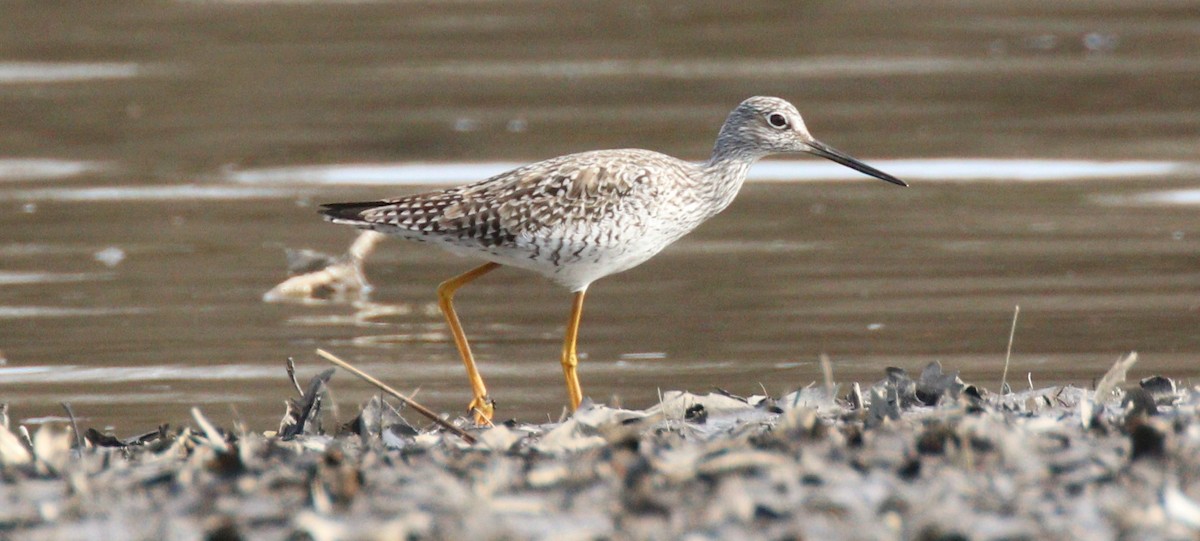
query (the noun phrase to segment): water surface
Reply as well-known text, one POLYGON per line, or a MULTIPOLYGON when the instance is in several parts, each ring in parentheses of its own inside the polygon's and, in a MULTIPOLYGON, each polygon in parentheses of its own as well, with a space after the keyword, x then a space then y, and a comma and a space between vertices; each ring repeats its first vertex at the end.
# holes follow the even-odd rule
MULTIPOLYGON (((285 276, 284 248, 344 251, 355 232, 321 222, 314 211, 319 202, 384 197, 481 178, 515 164, 585 149, 637 146, 703 160, 727 111, 749 94, 776 94, 796 101, 816 136, 914 184, 903 190, 812 159, 764 162, 731 208, 645 265, 592 285, 580 339, 584 392, 599 400, 641 407, 656 402, 659 388, 777 394, 819 378, 818 355, 829 354, 838 380, 871 382, 890 364, 916 370, 934 360, 994 389, 998 384, 1014 308, 1020 305, 1010 380, 1087 385, 1130 349, 1142 355, 1133 377, 1159 373, 1186 380, 1200 375, 1200 240, 1196 138, 1200 130, 1200 18, 1183 3, 1107 6, 1063 2, 993 5, 816 3, 794 10, 775 3, 594 3, 569 9, 536 2, 486 4, 165 2, 151 6, 97 7, 84 3, 5 6, 0 45, 0 394, 17 420, 57 416, 67 401, 89 426, 113 425, 123 434, 185 419, 194 404, 223 424, 237 418, 260 430, 275 424, 290 393, 283 360, 295 356, 303 377, 324 369, 313 348, 332 350, 442 411, 459 412, 469 399, 465 377, 433 301, 435 284, 476 264, 420 245, 387 241, 366 265, 374 290, 356 303, 264 304, 261 295, 285 276)), ((557 358, 570 295, 536 276, 502 269, 459 293, 459 309, 501 414, 529 420, 558 416, 565 400, 557 358)), ((372 390, 341 374, 334 381, 335 399, 348 411, 372 390)))

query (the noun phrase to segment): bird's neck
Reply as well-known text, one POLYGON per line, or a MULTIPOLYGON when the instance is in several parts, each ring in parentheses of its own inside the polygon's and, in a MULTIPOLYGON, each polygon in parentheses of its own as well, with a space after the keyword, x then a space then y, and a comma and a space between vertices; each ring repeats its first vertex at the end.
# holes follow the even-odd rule
POLYGON ((734 199, 744 183, 749 169, 763 155, 756 153, 722 146, 718 144, 710 159, 700 166, 704 169, 706 182, 705 191, 709 192, 706 197, 712 206, 711 214, 716 214, 728 206, 734 199))

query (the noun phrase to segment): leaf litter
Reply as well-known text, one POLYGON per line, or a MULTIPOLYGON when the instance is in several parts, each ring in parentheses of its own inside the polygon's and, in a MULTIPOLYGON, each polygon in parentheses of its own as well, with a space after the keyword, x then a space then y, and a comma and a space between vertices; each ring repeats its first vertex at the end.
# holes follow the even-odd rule
POLYGON ((80 441, 69 423, 45 423, 31 436, 24 426, 0 425, 0 539, 278 539, 282 540, 501 539, 1116 539, 1193 539, 1200 534, 1200 389, 1157 376, 1126 386, 1125 375, 1137 358, 1121 358, 1095 392, 1067 385, 999 395, 969 384, 933 363, 915 378, 890 367, 882 380, 864 389, 825 381, 779 397, 665 391, 659 404, 643 411, 612 408, 588 401, 564 421, 539 424, 509 422, 479 429, 464 418, 447 421, 474 438, 474 443, 440 425, 406 419, 412 410, 376 395, 345 423, 332 418, 328 394, 334 371, 317 374, 288 405, 279 430, 262 433, 220 428, 194 408, 194 426, 158 428, 126 439, 87 428, 80 441))

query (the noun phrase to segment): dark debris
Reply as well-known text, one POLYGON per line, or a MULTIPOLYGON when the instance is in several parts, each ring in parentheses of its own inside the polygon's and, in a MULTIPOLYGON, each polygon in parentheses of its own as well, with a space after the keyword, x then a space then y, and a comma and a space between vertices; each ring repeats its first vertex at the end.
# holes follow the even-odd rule
POLYGON ((168 531, 184 539, 626 539, 657 538, 878 539, 1189 539, 1200 534, 1200 453, 1200 391, 1157 381, 1120 393, 1127 398, 1095 402, 1091 392, 1071 387, 997 395, 966 384, 932 364, 915 380, 897 368, 866 392, 861 406, 812 387, 779 398, 664 393, 662 404, 645 411, 616 410, 589 403, 563 422, 538 425, 511 423, 473 431, 480 441, 472 447, 455 436, 414 426, 380 396, 372 399, 349 422, 336 422, 322 406, 332 372, 311 379, 302 397, 292 403, 278 433, 263 434, 165 427, 127 439, 89 429, 80 450, 68 426, 43 425, 25 442, 15 427, 0 430, 0 537, 29 538, 159 538, 168 531))

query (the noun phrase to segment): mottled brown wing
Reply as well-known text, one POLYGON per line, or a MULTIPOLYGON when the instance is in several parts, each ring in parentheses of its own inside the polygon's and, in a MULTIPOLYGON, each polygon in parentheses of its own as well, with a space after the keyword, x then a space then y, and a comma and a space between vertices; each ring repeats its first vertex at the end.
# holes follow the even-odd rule
POLYGON ((506 240, 518 237, 543 238, 560 234, 563 230, 589 225, 612 215, 617 207, 630 201, 632 193, 648 186, 648 173, 644 165, 615 157, 609 151, 573 155, 537 163, 511 172, 507 177, 465 188, 460 194, 460 200, 446 206, 439 225, 446 230, 456 229, 490 239, 494 234, 506 240))
MULTIPOLYGON (((325 205, 324 214, 334 221, 379 229, 415 238, 436 236, 446 240, 479 245, 486 247, 510 243, 519 236, 543 237, 566 228, 601 219, 623 203, 635 190, 644 190, 650 188, 647 157, 656 162, 661 155, 645 151, 599 151, 564 156, 528 165, 474 184, 441 191, 422 193, 385 201, 325 205)), ((640 194, 652 198, 654 194, 640 194)))
POLYGON ((321 213, 333 222, 354 225, 362 228, 382 230, 391 233, 401 234, 407 232, 416 237, 433 234, 442 234, 439 219, 443 214, 445 208, 462 198, 455 193, 457 189, 423 193, 395 199, 361 202, 322 204, 321 213))

